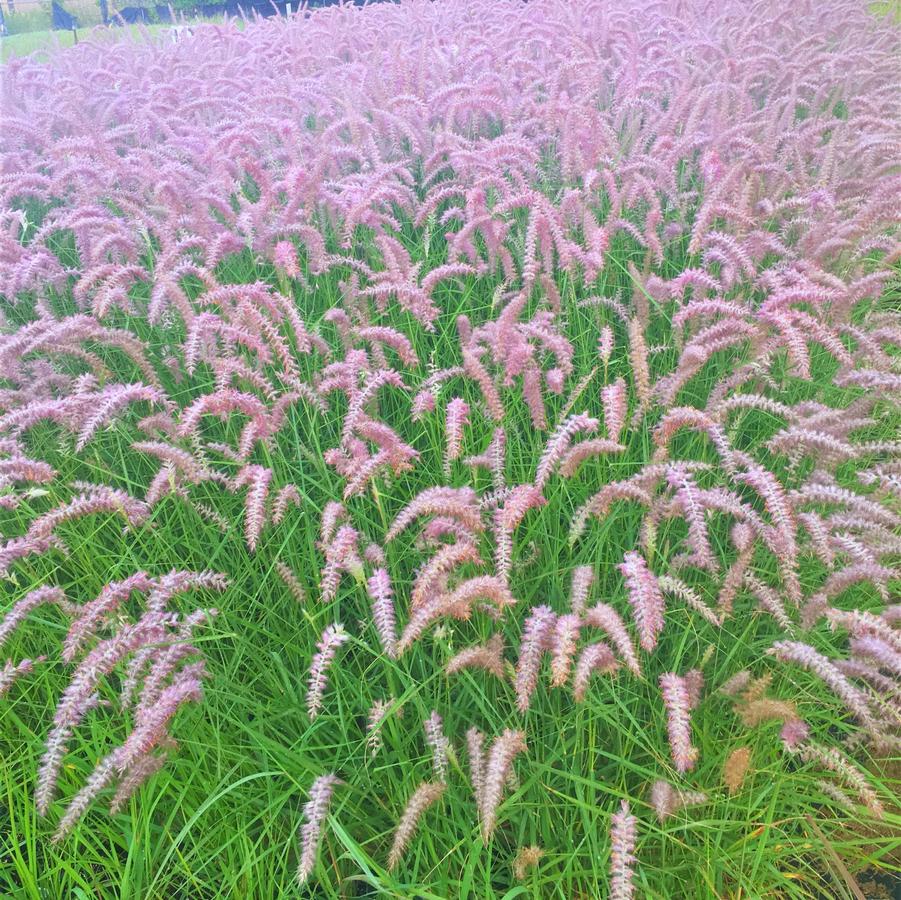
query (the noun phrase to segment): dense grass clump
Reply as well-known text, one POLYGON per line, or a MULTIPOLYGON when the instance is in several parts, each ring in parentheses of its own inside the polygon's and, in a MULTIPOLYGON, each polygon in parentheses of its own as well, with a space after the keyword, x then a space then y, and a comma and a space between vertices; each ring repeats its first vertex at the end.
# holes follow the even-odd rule
POLYGON ((45 61, 17 60, 3 70, 0 154, 0 490, 2 834, 0 892, 18 897, 654 897, 860 896, 859 882, 898 871, 897 757, 901 722, 901 514, 898 82, 901 30, 859 4, 474 2, 408 2, 205 28, 177 45, 79 46, 45 61))

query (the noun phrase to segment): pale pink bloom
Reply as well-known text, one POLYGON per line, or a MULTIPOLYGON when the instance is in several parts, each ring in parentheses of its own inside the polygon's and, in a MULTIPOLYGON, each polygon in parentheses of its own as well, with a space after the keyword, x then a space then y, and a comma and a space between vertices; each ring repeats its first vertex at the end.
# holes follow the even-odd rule
POLYGON ((384 566, 386 560, 386 556, 382 547, 375 543, 370 543, 365 548, 363 554, 364 559, 371 564, 378 566, 384 566))
POLYGON ((505 496, 503 504, 498 513, 498 521, 502 529, 509 534, 515 531, 529 510, 543 506, 546 501, 540 490, 534 484, 522 484, 516 486, 505 496))
POLYGON ((789 719, 783 725, 780 731, 780 738, 788 751, 793 751, 797 749, 808 740, 810 733, 810 728, 804 720, 800 719, 789 719))
POLYGON ((590 566, 584 565, 573 568, 570 595, 570 607, 573 613, 580 616, 584 614, 588 597, 594 578, 594 569, 590 566))
POLYGON ((301 855, 297 873, 298 884, 304 885, 314 870, 318 856, 323 827, 327 817, 333 791, 336 786, 342 783, 333 773, 316 778, 310 789, 309 796, 303 812, 305 821, 300 830, 301 855))
POLYGON ((871 734, 877 734, 880 729, 870 708, 866 693, 855 685, 836 667, 834 663, 810 645, 796 641, 778 641, 766 652, 781 661, 795 664, 807 669, 821 679, 846 706, 871 734))
POLYGON ((426 413, 433 412, 436 407, 436 398, 433 392, 425 390, 416 394, 414 398, 411 413, 412 417, 414 421, 419 421, 424 417, 426 413))
POLYGON ((383 746, 382 729, 383 724, 395 702, 393 697, 386 700, 378 699, 373 703, 367 716, 366 739, 366 745, 370 756, 375 756, 383 746))
POLYGON ((271 469, 255 464, 243 467, 235 478, 234 487, 247 486, 247 492, 245 502, 245 516, 244 529, 246 543, 251 553, 255 552, 260 535, 267 521, 266 501, 268 496, 269 486, 273 473, 271 469))
POLYGON ((307 599, 306 591, 294 572, 287 564, 279 560, 275 564, 276 571, 281 579, 285 584, 291 594, 298 603, 305 603, 307 599))
POLYGON ((482 559, 474 543, 467 539, 462 539, 452 544, 441 545, 438 550, 420 570, 415 579, 411 597, 411 604, 414 609, 419 607, 430 597, 443 591, 448 577, 456 567, 469 563, 478 565, 482 564, 482 559))
POLYGON ((640 664, 630 635, 619 613, 610 605, 602 603, 589 608, 584 616, 587 625, 601 629, 607 633, 614 646, 631 672, 638 677, 641 673, 640 664))
POLYGON ((484 530, 476 498, 475 492, 470 488, 432 487, 423 491, 406 506, 395 519, 386 536, 385 540, 386 544, 395 538, 418 517, 429 515, 438 515, 455 518, 466 528, 474 533, 484 530))
POLYGON ((111 582, 104 587, 96 599, 78 607, 63 644, 62 656, 65 661, 72 661, 81 649, 83 644, 91 638, 104 620, 112 616, 123 602, 127 601, 132 592, 147 593, 156 582, 145 572, 138 572, 123 580, 111 582))
POLYGON ((554 469, 560 462, 566 452, 570 447, 573 437, 581 432, 591 433, 596 430, 599 424, 598 420, 583 413, 573 415, 564 421, 555 431, 548 441, 537 466, 535 480, 535 486, 540 490, 544 486, 554 469))
POLYGON ((168 758, 166 752, 154 754, 139 758, 122 778, 110 803, 110 813, 114 815, 122 811, 130 797, 147 781, 153 777, 165 764, 168 758))
POLYGON ((323 509, 320 526, 320 537, 319 542, 320 546, 323 550, 331 544, 334 538, 338 528, 342 521, 347 518, 347 512, 343 504, 333 501, 328 501, 323 509))
POLYGON ((281 270, 284 274, 292 278, 300 278, 301 272, 298 263, 296 250, 294 246, 290 241, 283 240, 276 243, 273 252, 273 261, 277 269, 281 270))
POLYGON ((457 585, 446 597, 446 606, 449 612, 465 619, 476 599, 482 598, 501 608, 515 605, 517 601, 503 582, 494 576, 483 575, 474 577, 466 580, 457 585))
POLYGON ((480 668, 501 679, 506 677, 503 655, 504 642, 501 633, 496 633, 484 644, 464 648, 448 661, 444 671, 449 675, 455 674, 466 668, 480 668))
POLYGON ((330 603, 335 599, 343 572, 350 573, 357 581, 362 580, 364 572, 363 562, 359 554, 359 534, 356 529, 349 525, 340 525, 330 543, 325 548, 326 561, 321 573, 320 586, 322 603, 330 603))
POLYGON ((557 617, 552 638, 551 655, 551 687, 559 687, 565 684, 569 678, 577 648, 577 643, 581 627, 581 621, 579 616, 575 614, 566 614, 557 617))
POLYGON ((271 520, 274 525, 279 525, 285 516, 289 505, 300 507, 302 502, 302 497, 297 487, 293 484, 286 484, 278 490, 272 505, 272 511, 271 520))
POLYGON ((855 791, 863 804, 876 819, 884 818, 884 806, 864 773, 857 768, 848 757, 836 748, 824 746, 813 742, 801 743, 797 750, 798 756, 807 763, 816 763, 838 775, 848 787, 855 791))
POLYGON ((385 326, 368 326, 355 330, 356 338, 373 343, 384 345, 394 351, 405 366, 412 367, 418 365, 418 359, 412 344, 406 335, 396 329, 385 326))
POLYGON ((515 756, 527 750, 524 732, 515 730, 507 729, 495 740, 488 755, 484 770, 484 782, 481 798, 481 829, 483 842, 488 843, 496 825, 498 808, 502 798, 504 786, 508 779, 515 756))
POLYGON ((523 628, 515 677, 515 684, 518 708, 522 713, 528 709, 532 695, 536 689, 543 653, 550 648, 556 616, 548 606, 540 606, 532 609, 523 628))
POLYGON ((446 784, 442 782, 424 782, 416 789, 408 801, 397 827, 388 859, 388 870, 394 869, 401 860, 416 830, 419 820, 423 813, 441 797, 446 789, 446 784))
POLYGON ((691 713, 694 687, 690 681, 673 673, 666 673, 660 676, 660 685, 667 716, 667 726, 672 757, 678 772, 683 773, 695 767, 699 751, 691 743, 691 713))
POLYGON ((434 709, 424 724, 424 728, 426 736, 426 741, 432 752, 434 773, 436 778, 439 782, 447 783, 448 779, 450 743, 444 733, 442 718, 434 709))
POLYGON ((576 663, 573 678, 573 697, 578 704, 584 701, 592 675, 596 673, 611 673, 616 671, 618 664, 609 646, 604 642, 598 642, 586 646, 581 652, 576 663))
POLYGON ((665 602, 656 578, 641 555, 635 551, 630 551, 625 554, 623 563, 618 567, 624 576, 629 600, 638 629, 642 648, 649 652, 656 647, 658 637, 664 625, 665 602))
POLYGON ((614 334, 610 326, 606 325, 601 328, 598 341, 598 353, 601 360, 606 369, 610 361, 614 347, 614 334))
POLYGON ((397 644, 395 614, 393 598, 393 590, 389 575, 385 568, 380 568, 375 570, 367 582, 367 590, 372 601, 373 620, 383 649, 390 658, 395 658, 397 654, 397 644))
POLYGON ((626 449, 620 444, 605 438, 595 438, 580 442, 570 447, 564 454, 559 463, 558 471, 561 476, 567 478, 574 475, 583 462, 593 457, 605 454, 622 452, 626 449))
POLYGON ((610 900, 630 900, 634 895, 634 868, 636 861, 635 852, 637 836, 637 818, 630 813, 629 802, 623 800, 618 811, 612 815, 610 832, 611 844, 610 867, 611 874, 610 885, 610 900))
POLYGON ((446 422, 445 426, 446 438, 446 450, 445 457, 447 465, 452 461, 458 459, 461 452, 464 428, 469 424, 469 415, 470 409, 468 404, 460 398, 455 397, 448 402, 446 410, 446 422))
POLYGON ((485 737, 476 727, 472 727, 466 731, 466 738, 470 770, 470 777, 480 818, 482 813, 485 783, 485 768, 484 745, 485 737))
POLYGON ((14 663, 9 659, 0 669, 0 698, 8 693, 14 682, 21 677, 31 672, 36 664, 44 661, 47 657, 39 657, 35 659, 23 659, 18 663, 14 663))
POLYGON ((628 396, 625 381, 621 377, 614 382, 605 386, 600 393, 604 410, 604 422, 609 440, 613 442, 619 441, 622 428, 625 422, 628 404, 628 396))
POLYGON ((341 624, 335 624, 327 627, 323 632, 320 640, 317 645, 318 651, 314 656, 311 663, 308 686, 306 706, 311 719, 316 718, 322 707, 324 691, 327 685, 327 671, 333 660, 340 646, 348 640, 349 636, 341 624))
POLYGON ((707 802, 707 795, 701 792, 688 790, 681 790, 674 787, 666 781, 656 780, 652 786, 650 800, 659 821, 663 821, 673 815, 678 811, 688 806, 698 805, 707 802))

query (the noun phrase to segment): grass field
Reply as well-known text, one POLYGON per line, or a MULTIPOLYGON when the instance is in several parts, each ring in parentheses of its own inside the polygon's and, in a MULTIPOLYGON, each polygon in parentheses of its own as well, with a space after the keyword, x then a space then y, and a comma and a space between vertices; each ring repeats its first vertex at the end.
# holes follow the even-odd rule
MULTIPOLYGON (((0 62, 39 52, 45 60, 47 55, 75 45, 75 35, 71 32, 63 31, 41 30, 9 35, 0 39, 0 62)), ((141 42, 157 39, 164 35, 172 26, 164 24, 149 24, 110 27, 82 28, 77 30, 78 42, 99 42, 104 44, 116 42, 141 42)))
MULTIPOLYGON (((71 32, 47 30, 10 35, 0 39, 0 60, 6 61, 38 52, 44 55, 56 52, 61 49, 72 47, 75 43, 75 35, 71 32)), ((99 27, 95 29, 79 29, 77 33, 79 42, 94 41, 105 43, 120 41, 142 42, 150 37, 155 38, 168 31, 171 26, 165 25, 148 25, 119 27, 108 29, 99 27)))
MULTIPOLYGON (((47 659, 0 696, 0 897, 96 900, 391 897, 421 900, 545 898, 855 898, 897 888, 901 863, 897 675, 862 639, 897 640, 900 300, 890 88, 901 32, 852 3, 836 7, 842 26, 818 10, 689 6, 678 17, 624 2, 606 20, 592 4, 429 3, 324 11, 304 20, 201 29, 191 42, 147 44, 143 30, 116 31, 110 46, 69 49, 22 73, 7 70, 0 259, 0 530, 1 610, 42 586, 58 585, 77 606, 41 605, 2 645, 2 660, 47 659), (130 647, 151 666, 179 642, 205 663, 202 702, 183 702, 140 744, 145 756, 165 751, 167 763, 111 815, 106 780, 63 840, 52 839, 69 802, 139 726, 141 704, 122 699, 130 669, 59 656, 105 586, 142 572, 157 577, 174 570, 225 574, 229 587, 173 595, 170 611, 213 610, 191 631, 130 647), (595 673, 580 703, 569 676, 550 686, 563 638, 538 646, 541 671, 526 711, 520 710, 528 614, 542 604, 568 615, 576 566, 593 570, 588 606, 608 603, 643 643, 642 610, 620 567, 636 551, 667 593, 663 629, 634 672, 612 634, 579 619, 578 649, 609 639, 617 670, 595 673), (399 657, 378 630, 369 577, 387 571, 400 628, 409 623, 430 560, 464 544, 464 559, 425 584, 436 603, 476 576, 503 583, 517 603, 497 616, 472 601, 462 615, 449 605, 399 657), (489 840, 465 732, 475 726, 491 740, 521 728, 526 744, 504 784, 489 840), (48 816, 39 815, 34 796, 55 708, 77 676, 96 689, 69 741, 48 816), (422 724, 436 711, 450 745, 443 797, 424 813, 400 865, 389 871, 388 852, 409 796, 441 770, 422 724), (146 517, 123 529, 126 503, 53 521, 52 541, 20 556, 16 540, 91 484, 147 499, 146 517), (681 767, 660 676, 697 670, 705 685, 688 721, 697 762, 681 767), (338 774, 313 876, 298 885, 299 835, 313 778, 338 774), (538 474, 573 413, 598 420, 568 438, 607 441, 573 472, 538 474), (340 622, 350 635, 329 669, 322 713, 309 715, 309 669, 324 628, 340 622), (393 537, 391 527, 414 497, 437 486, 474 491, 466 512, 435 508, 393 537), (631 889, 617 878, 610 819, 624 800, 638 820, 631 889), (497 635, 504 637, 504 678, 476 668, 444 673, 455 653, 497 635), (822 594, 826 610, 871 612, 882 630, 855 632, 803 614, 822 594), (575 530, 579 510, 604 486, 646 476, 627 491, 575 530), (789 663, 770 652, 778 641, 801 641, 826 661, 817 667, 789 663), (661 816, 652 793, 660 783, 705 797, 661 816), (322 525, 338 502, 353 545, 340 559, 322 525), (451 399, 467 406, 459 449, 448 439, 451 399), (506 533, 498 521, 529 488, 538 492, 506 533), (514 860, 529 845, 544 854, 520 879, 514 860), (300 501, 278 516, 272 498, 291 484, 300 501), (745 670, 754 681, 739 698, 720 689, 745 670), (825 746, 839 753, 844 769, 808 755, 825 746), (727 764, 739 750, 750 762, 734 783, 727 764), (626 397, 619 428, 610 389, 620 384, 626 397), (795 747, 782 729, 801 723, 808 731, 795 747), (373 735, 366 720, 380 702, 388 706, 373 735), (138 384, 148 392, 124 401, 115 391, 138 384), (833 660, 872 666, 845 676, 833 660)), ((94 620, 83 654, 141 622, 153 590, 129 591, 94 620)), ((37 34, 3 39, 4 60, 46 47, 37 34)))
POLYGON ((47 30, 30 32, 6 36, 0 39, 0 58, 5 61, 18 56, 24 56, 40 50, 51 52, 74 45, 74 35, 70 32, 56 32, 47 30))
MULTIPOLYGON (((760 659, 781 630, 746 597, 724 628, 715 629, 678 604, 672 609, 663 643, 640 681, 596 679, 587 704, 576 707, 569 692, 541 690, 525 720, 535 749, 510 800, 510 822, 489 848, 481 844, 461 756, 443 813, 430 816, 400 875, 386 874, 381 850, 400 811, 403 793, 383 786, 427 777, 432 763, 416 724, 440 708, 448 733, 460 733, 475 716, 494 735, 510 725, 511 687, 466 672, 454 683, 440 669, 455 651, 492 633, 491 622, 444 626, 398 663, 386 660, 370 623, 366 594, 348 581, 333 605, 300 607, 274 571, 276 560, 289 562, 315 597, 318 515, 336 488, 321 456, 340 437, 340 418, 298 410, 263 461, 298 486, 306 502, 250 556, 241 537, 242 500, 209 494, 219 513, 232 524, 224 534, 175 499, 160 503, 143 534, 123 542, 114 523, 97 524, 65 562, 48 561, 17 578, 18 591, 51 577, 91 597, 106 583, 139 569, 208 568, 227 573, 233 584, 199 643, 211 669, 203 704, 180 717, 178 757, 120 815, 91 812, 64 846, 51 846, 26 789, 41 753, 44 714, 61 677, 50 670, 27 686, 1 719, 6 739, 2 768, 8 812, 4 890, 17 897, 64 896, 79 887, 87 897, 290 897, 300 802, 311 776, 323 763, 355 778, 337 797, 323 859, 323 877, 308 896, 484 897, 520 895, 567 898, 604 890, 608 807, 669 769, 665 719, 654 698, 658 674, 702 664, 706 681, 715 686, 746 666, 762 673, 760 659), (310 724, 304 704, 306 670, 320 630, 337 616, 356 634, 330 679, 327 716, 310 724), (379 755, 370 759, 361 719, 373 702, 393 696, 404 717, 386 721, 379 755), (540 870, 515 889, 509 868, 517 847, 532 844, 546 848, 540 870)), ((778 721, 747 730, 722 697, 711 696, 697 709, 692 726, 702 761, 691 783, 718 786, 725 760, 736 747, 750 747, 754 768, 737 797, 712 789, 710 803, 647 828, 640 848, 642 897, 852 896, 839 867, 829 866, 834 851, 858 870, 896 871, 900 817, 894 808, 879 826, 835 807, 816 785, 817 778, 778 750, 778 721)), ((649 457, 648 432, 642 428, 631 436, 627 452, 612 462, 589 463, 579 478, 548 490, 548 505, 524 527, 515 570, 520 602, 565 608, 572 566, 589 563, 600 574, 594 595, 623 604, 615 566, 636 541, 641 517, 625 507, 592 529, 573 549, 561 524, 597 485, 638 469, 649 457)), ((386 485, 354 504, 355 522, 367 535, 379 536, 411 492, 442 480, 443 440, 434 422, 402 431, 423 456, 414 479, 386 485)), ((772 695, 793 702, 819 733, 842 732, 848 727, 820 683, 801 673, 784 672, 772 686, 772 695)), ((68 478, 109 479, 128 455, 133 429, 119 426, 76 462, 62 453, 48 458, 68 478)), ((449 291, 437 338, 416 343, 421 359, 452 356, 454 314, 463 308, 476 319, 490 313, 491 284, 449 291)), ((114 710, 96 714, 62 780, 67 792, 86 777, 122 724, 114 710)), ((544 440, 531 429, 526 409, 513 407, 505 424, 512 437, 510 479, 527 480, 544 440)), ((599 317, 568 302, 566 308, 578 359, 591 368, 599 317)), ((50 653, 66 629, 60 616, 47 613, 14 653, 50 653)), ((338 297, 335 279, 326 279, 312 295, 294 288, 307 322, 318 322, 338 297)), ((775 429, 766 416, 751 415, 736 426, 736 441, 757 448, 775 429)), ((897 771, 874 760, 870 766, 874 787, 887 802, 897 794, 897 771)), ((151 470, 134 465, 114 482, 139 495, 151 470)), ((272 274, 247 263, 230 268, 228 281, 250 282, 272 274)), ((389 554, 393 572, 411 572, 415 557, 406 546, 389 554)), ((879 608, 870 590, 848 593, 843 606, 879 608)), ((491 438, 488 424, 468 433, 465 450, 476 452, 491 438)), ((611 277, 626 283, 622 266, 633 254, 625 247, 612 256, 611 277)), ((682 448, 688 457, 712 459, 708 445, 699 440, 682 448)), ((611 361, 611 373, 629 375, 628 357, 620 350, 611 361)), ((899 418, 888 416, 873 437, 893 438, 899 418)), ((661 547, 682 536, 678 524, 658 534, 661 547)), ((383 417, 400 423, 404 408, 386 402, 383 417)), ((799 383, 784 398, 820 396, 799 383)), ((503 630, 509 647, 516 645, 518 630, 514 622, 503 630)), ((456 465, 452 484, 468 483, 464 468, 456 465)), ((596 391, 590 383, 583 398, 591 412, 596 391)), ((699 397, 714 383, 706 378, 693 386, 699 397)), ((51 491, 40 510, 57 502, 51 491)))

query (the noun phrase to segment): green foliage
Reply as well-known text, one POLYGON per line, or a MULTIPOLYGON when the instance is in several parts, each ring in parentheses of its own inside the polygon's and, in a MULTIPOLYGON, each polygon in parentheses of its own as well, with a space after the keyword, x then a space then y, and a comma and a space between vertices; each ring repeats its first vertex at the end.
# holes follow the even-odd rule
MULTIPOLYGON (((266 530, 256 555, 249 555, 241 534, 242 498, 211 490, 208 500, 232 523, 225 534, 174 498, 154 508, 152 527, 125 541, 115 523, 98 521, 87 540, 73 541, 70 557, 41 557, 18 569, 16 594, 49 578, 86 596, 135 570, 216 569, 234 580, 213 626, 199 638, 211 672, 203 704, 179 713, 179 750, 171 763, 114 818, 94 808, 62 846, 48 842, 53 825, 36 818, 31 793, 48 715, 65 679, 53 665, 17 685, 15 702, 0 704, 0 895, 18 898, 269 898, 296 896, 297 832, 306 789, 323 767, 354 774, 353 785, 337 789, 315 883, 299 892, 302 897, 553 898, 600 896, 606 891, 609 812, 625 796, 641 812, 653 780, 669 769, 664 716, 655 687, 659 673, 702 664, 707 683, 715 687, 744 666, 763 673, 763 653, 778 632, 769 617, 741 607, 720 633, 675 603, 660 646, 642 678, 594 679, 586 704, 574 706, 570 692, 541 686, 526 719, 531 751, 503 822, 488 847, 482 847, 462 750, 446 798, 428 816, 399 874, 385 871, 385 850, 407 795, 432 765, 418 725, 435 707, 445 715, 446 734, 458 736, 475 720, 493 735, 517 722, 498 711, 510 708, 512 686, 465 672, 450 682, 441 673, 443 663, 459 648, 489 634, 484 624, 458 623, 435 630, 396 663, 384 659, 369 620, 366 592, 346 579, 334 604, 326 608, 316 601, 318 511, 341 485, 321 455, 338 441, 341 418, 298 407, 270 453, 257 459, 295 482, 307 501, 278 530, 266 530), (304 709, 305 678, 316 639, 326 623, 343 620, 355 636, 330 674, 329 712, 311 724, 304 709), (385 747, 372 759, 365 746, 364 720, 371 703, 391 695, 403 706, 403 723, 390 716, 381 731, 385 747), (292 565, 314 599, 300 608, 274 570, 277 559, 292 565), (543 847, 546 855, 520 886, 510 872, 518 846, 543 847)), ((637 884, 640 897, 846 897, 846 884, 828 860, 834 850, 853 868, 896 869, 901 819, 894 810, 877 833, 822 795, 813 774, 780 751, 777 722, 746 730, 724 698, 710 692, 692 719, 701 762, 691 781, 710 794, 710 802, 659 824, 643 811, 637 884), (722 764, 739 745, 751 747, 751 772, 734 797, 722 787, 722 764), (807 815, 812 803, 823 804, 823 815, 813 828, 807 815)), ((589 462, 577 477, 548 485, 548 505, 524 525, 513 583, 523 606, 543 602, 564 608, 573 565, 590 563, 599 575, 594 595, 607 599, 621 589, 614 567, 634 544, 640 519, 622 503, 573 548, 562 525, 599 483, 634 472, 652 451, 647 431, 637 431, 623 456, 589 462)), ((408 423, 402 435, 423 454, 417 470, 352 503, 355 524, 378 538, 405 500, 421 487, 442 481, 443 434, 434 423, 408 423)), ((48 457, 66 483, 76 478, 103 481, 141 495, 153 468, 130 452, 131 429, 119 423, 79 455, 48 457)), ((462 289, 446 287, 438 334, 416 347, 438 366, 453 364, 455 315, 464 310, 477 321, 489 314, 493 285, 468 280, 462 289)), ((114 709, 98 709, 82 731, 64 777, 64 794, 82 780, 125 726, 114 709)), ((794 702, 817 729, 843 729, 820 683, 802 673, 780 669, 771 694, 794 702)), ((572 286, 560 282, 579 372, 591 370, 598 325, 612 321, 603 310, 577 307, 572 286)), ((524 403, 510 415, 512 478, 527 479, 545 440, 531 429, 524 403)), ((57 611, 46 609, 7 649, 13 657, 53 652, 65 629, 57 611)), ((317 279, 312 294, 296 289, 296 302, 308 322, 317 322, 338 300, 338 274, 317 279)), ((245 255, 229 259, 218 273, 224 282, 275 281, 275 273, 245 255)), ((768 415, 750 411, 735 429, 739 446, 756 445, 774 430, 768 415)), ((632 250, 626 244, 604 273, 605 294, 625 283, 632 250)), ((415 562, 409 541, 388 547, 391 571, 411 575, 415 562)), ((483 421, 467 433, 465 453, 478 451, 491 434, 483 421)), ((611 364, 611 376, 629 373, 622 340, 611 364)), ((665 309, 652 326, 660 343, 670 339, 665 309)), ((599 382, 591 381, 582 395, 589 412, 597 405, 599 382)), ((53 495, 30 500, 27 516, 53 505, 53 495)), ((458 462, 451 482, 463 485, 470 476, 458 462)), ((817 396, 821 388, 799 382, 791 390, 817 396)), ((514 623, 505 629, 508 648, 519 639, 514 623)), ((687 438, 701 457, 708 449, 701 438, 687 438)), ((688 390, 704 397, 711 384, 696 382, 688 390)), ((854 604, 865 607, 871 600, 861 588, 854 604)), ((883 780, 882 793, 893 794, 898 784, 883 780)))

